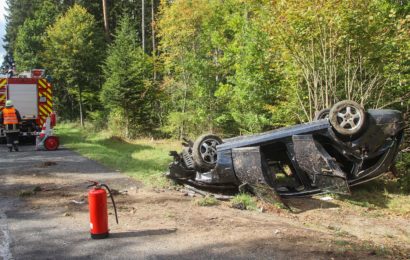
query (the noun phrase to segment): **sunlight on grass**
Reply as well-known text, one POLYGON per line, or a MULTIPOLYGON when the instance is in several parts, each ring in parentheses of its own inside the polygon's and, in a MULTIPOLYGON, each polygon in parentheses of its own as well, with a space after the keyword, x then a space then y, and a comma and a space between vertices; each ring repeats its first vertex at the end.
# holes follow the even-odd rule
POLYGON ((240 193, 231 199, 231 207, 244 210, 256 210, 257 208, 256 198, 248 194, 244 193, 240 193))
POLYGON ((193 203, 194 205, 206 207, 211 206, 215 206, 220 204, 220 202, 214 197, 209 196, 205 196, 205 197, 194 200, 193 203))
POLYGON ((169 150, 179 150, 180 146, 179 141, 142 139, 138 140, 124 140, 118 137, 113 136, 107 131, 95 132, 87 128, 81 130, 78 125, 71 123, 62 123, 56 130, 64 146, 77 152, 88 158, 95 160, 108 167, 114 170, 118 170, 141 181, 151 186, 166 186, 170 183, 161 175, 167 170, 168 163, 173 159, 169 155, 169 150))
POLYGON ((365 208, 370 208, 381 213, 385 211, 401 215, 410 215, 410 196, 400 190, 397 184, 397 180, 393 180, 385 177, 383 178, 366 183, 353 188, 351 196, 341 195, 336 195, 335 198, 353 205, 365 208))
POLYGON ((388 208, 392 210, 394 212, 400 213, 401 214, 410 215, 410 196, 397 195, 393 195, 389 202, 388 203, 388 208))

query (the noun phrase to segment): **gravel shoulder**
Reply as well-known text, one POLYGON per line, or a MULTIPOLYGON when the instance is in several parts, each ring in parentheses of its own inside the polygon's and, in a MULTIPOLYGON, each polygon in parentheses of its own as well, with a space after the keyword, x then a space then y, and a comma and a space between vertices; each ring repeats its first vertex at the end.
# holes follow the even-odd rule
POLYGON ((92 259, 96 258, 117 259, 211 259, 361 259, 410 258, 409 237, 410 232, 409 218, 404 216, 366 216, 356 209, 337 203, 321 201, 317 199, 299 199, 288 202, 301 210, 294 214, 285 210, 271 209, 264 213, 257 211, 243 211, 230 208, 227 203, 211 207, 200 207, 195 205, 192 198, 176 190, 144 188, 140 183, 120 173, 108 169, 69 150, 64 149, 53 152, 34 151, 34 147, 25 145, 20 153, 7 153, 5 149, 0 151, 0 259, 55 259, 60 258, 92 259), (110 208, 110 219, 111 237, 104 240, 92 240, 89 236, 88 208, 86 201, 88 180, 98 180, 106 183, 117 191, 127 191, 116 196, 120 224, 116 225, 110 208))

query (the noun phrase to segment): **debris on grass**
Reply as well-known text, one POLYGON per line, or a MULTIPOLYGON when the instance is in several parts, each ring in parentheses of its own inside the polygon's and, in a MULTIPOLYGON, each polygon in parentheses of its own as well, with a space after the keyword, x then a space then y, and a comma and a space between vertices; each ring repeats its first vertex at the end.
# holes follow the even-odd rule
POLYGON ((197 194, 201 196, 209 196, 213 197, 218 200, 227 201, 233 198, 233 196, 220 194, 216 193, 208 192, 197 189, 196 188, 186 184, 184 184, 185 189, 178 190, 181 191, 183 194, 183 196, 188 196, 195 197, 195 194, 197 194))
POLYGON ((83 201, 72 200, 69 202, 79 205, 85 204, 85 203, 84 199, 83 201))
POLYGON ((326 196, 324 197, 320 197, 320 200, 325 201, 331 201, 334 199, 330 196, 326 196))

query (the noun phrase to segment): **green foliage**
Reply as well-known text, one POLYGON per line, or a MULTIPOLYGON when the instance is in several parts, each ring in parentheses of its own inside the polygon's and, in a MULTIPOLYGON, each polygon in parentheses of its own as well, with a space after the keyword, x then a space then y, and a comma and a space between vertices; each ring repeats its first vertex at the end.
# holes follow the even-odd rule
POLYGON ((192 128, 195 135, 205 131, 222 132, 228 135, 261 131, 267 129, 272 123, 272 115, 270 111, 270 107, 280 102, 282 97, 279 85, 280 79, 272 62, 276 54, 269 54, 270 46, 268 35, 262 31, 259 21, 264 6, 260 4, 244 4, 239 1, 232 0, 223 2, 215 1, 178 2, 171 4, 163 4, 159 24, 159 32, 161 40, 162 57, 166 74, 171 76, 164 81, 163 86, 169 94, 170 114, 167 130, 175 130, 174 134, 179 136, 189 134, 192 128))
POLYGON ((93 110, 92 107, 96 105, 96 100, 98 97, 98 90, 100 78, 100 66, 104 52, 104 44, 101 30, 96 27, 96 22, 93 16, 88 13, 84 8, 78 5, 74 5, 50 27, 47 30, 44 39, 46 67, 51 73, 57 84, 57 102, 59 111, 65 111, 61 107, 68 106, 72 107, 74 103, 78 105, 75 110, 80 112, 80 118, 84 117, 82 111, 93 110))
POLYGON ((48 26, 54 22, 56 16, 60 12, 52 0, 45 0, 34 14, 33 18, 29 18, 25 20, 23 25, 19 27, 19 28, 14 48, 14 57, 19 71, 30 70, 34 68, 42 68, 42 66, 48 62, 44 58, 43 53, 44 51, 43 40, 45 32, 48 26))
POLYGON ((20 26, 24 24, 25 20, 33 17, 37 9, 41 4, 42 0, 6 0, 8 12, 7 19, 6 30, 6 34, 4 38, 5 45, 5 49, 10 56, 13 56, 13 53, 18 32, 20 26))
POLYGON ((272 21, 275 25, 267 29, 281 52, 282 71, 286 71, 290 79, 288 87, 296 86, 297 101, 302 105, 300 112, 304 112, 304 119, 313 119, 314 112, 329 107, 336 102, 343 99, 355 100, 367 107, 379 107, 395 101, 397 94, 401 95, 406 93, 396 87, 409 89, 409 85, 405 86, 400 81, 407 69, 396 65, 401 52, 398 47, 397 41, 401 34, 398 25, 405 22, 397 17, 396 7, 388 2, 380 0, 364 0, 360 1, 304 1, 288 1, 284 4, 274 5, 272 9, 272 21), (396 71, 392 72, 393 67, 396 71))
POLYGON ((194 204, 198 206, 206 206, 204 207, 210 206, 214 206, 219 205, 219 201, 214 197, 210 196, 205 196, 205 197, 198 199, 194 201, 194 204))
POLYGON ((108 1, 109 37, 103 38, 102 30, 104 26, 101 1, 8 0, 9 12, 5 40, 8 60, 15 56, 18 70, 44 66, 54 79, 55 105, 59 115, 67 119, 78 119, 83 113, 100 127, 107 126, 118 134, 129 136, 162 134, 179 138, 183 136, 195 137, 204 132, 214 132, 223 136, 253 133, 311 120, 316 111, 325 108, 342 99, 353 99, 367 107, 391 107, 408 113, 410 98, 410 30, 409 2, 385 0, 271 1, 216 0, 168 1, 108 1), (143 32, 145 33, 145 54, 141 45, 143 32), (146 25, 142 29, 142 17, 146 25))
POLYGON ((401 190, 402 191, 406 193, 410 193, 410 153, 406 152, 408 153, 403 153, 399 154, 398 159, 396 164, 399 176, 398 177, 398 183, 401 190))
POLYGON ((231 206, 234 208, 236 208, 244 210, 256 210, 257 208, 256 199, 252 196, 248 194, 244 193, 241 193, 237 195, 232 199, 231 200, 231 206))
POLYGON ((127 137, 135 136, 142 132, 146 134, 153 130, 156 124, 155 122, 154 101, 156 97, 156 90, 152 80, 153 71, 152 60, 149 56, 145 54, 138 43, 135 29, 132 25, 128 16, 124 16, 116 32, 114 41, 108 50, 108 54, 103 67, 105 82, 102 89, 100 97, 103 104, 108 111, 112 111, 116 109, 120 111, 125 121, 124 130, 127 137))

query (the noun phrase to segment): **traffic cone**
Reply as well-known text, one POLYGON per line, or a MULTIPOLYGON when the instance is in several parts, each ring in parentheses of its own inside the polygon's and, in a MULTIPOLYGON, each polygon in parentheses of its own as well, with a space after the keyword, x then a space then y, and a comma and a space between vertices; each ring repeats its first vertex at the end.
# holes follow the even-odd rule
POLYGON ((39 135, 40 139, 43 139, 45 137, 46 133, 46 124, 44 123, 42 127, 42 129, 39 135))

